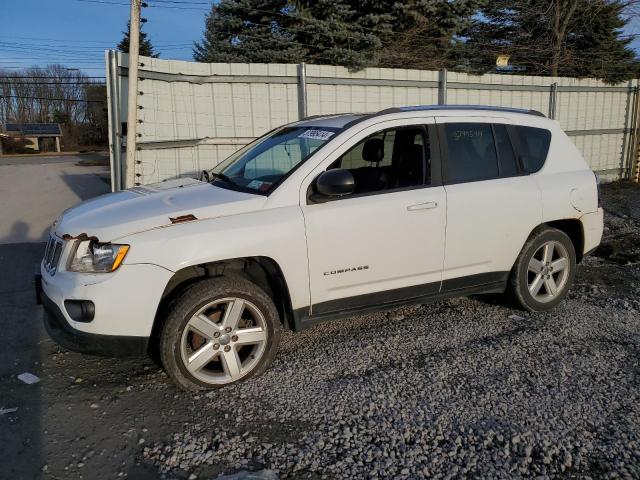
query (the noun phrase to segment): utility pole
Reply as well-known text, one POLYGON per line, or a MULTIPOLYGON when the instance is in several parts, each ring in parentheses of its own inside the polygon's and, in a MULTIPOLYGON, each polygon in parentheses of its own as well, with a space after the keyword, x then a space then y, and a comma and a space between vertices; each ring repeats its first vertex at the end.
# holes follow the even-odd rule
POLYGON ((636 79, 636 86, 634 98, 633 118, 632 133, 631 137, 632 143, 631 148, 630 163, 628 172, 629 178, 632 182, 639 183, 640 181, 640 77, 636 79))
POLYGON ((127 137, 125 171, 125 188, 132 188, 135 184, 135 161, 137 134, 137 118, 138 80, 140 25, 141 0, 131 0, 130 19, 129 46, 128 86, 127 121, 127 137))

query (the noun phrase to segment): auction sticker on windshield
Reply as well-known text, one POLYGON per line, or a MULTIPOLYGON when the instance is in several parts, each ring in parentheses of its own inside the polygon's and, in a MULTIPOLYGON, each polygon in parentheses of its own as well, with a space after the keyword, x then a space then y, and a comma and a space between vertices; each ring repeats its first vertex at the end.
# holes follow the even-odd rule
POLYGON ((328 140, 332 136, 333 136, 335 132, 324 130, 314 129, 306 130, 299 135, 299 138, 303 138, 323 140, 328 140))

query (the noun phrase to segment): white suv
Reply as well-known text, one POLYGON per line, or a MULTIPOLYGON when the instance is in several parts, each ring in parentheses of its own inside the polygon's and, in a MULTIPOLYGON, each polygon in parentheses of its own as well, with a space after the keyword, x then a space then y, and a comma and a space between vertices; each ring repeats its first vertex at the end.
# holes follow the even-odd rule
POLYGON ((351 316, 359 312, 462 295, 505 291, 518 305, 533 312, 554 308, 567 294, 574 278, 576 262, 600 244, 604 215, 599 207, 596 177, 558 124, 533 111, 469 106, 430 106, 389 109, 375 114, 314 116, 273 130, 237 152, 197 180, 186 178, 137 187, 89 200, 65 212, 54 224, 41 269, 40 297, 45 306, 47 330, 58 343, 74 351, 115 355, 157 352, 167 372, 184 389, 217 388, 265 371, 276 354, 282 327, 298 331, 325 320, 351 316))

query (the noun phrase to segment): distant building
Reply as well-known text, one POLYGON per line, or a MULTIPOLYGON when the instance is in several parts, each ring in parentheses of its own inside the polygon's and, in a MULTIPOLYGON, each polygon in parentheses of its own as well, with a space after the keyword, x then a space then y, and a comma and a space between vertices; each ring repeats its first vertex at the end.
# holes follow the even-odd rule
POLYGON ((7 139, 16 145, 20 145, 22 149, 31 150, 35 152, 48 151, 55 145, 55 151, 60 152, 60 139, 62 136, 60 125, 56 123, 27 123, 23 124, 17 123, 7 123, 0 130, 2 137, 7 139))

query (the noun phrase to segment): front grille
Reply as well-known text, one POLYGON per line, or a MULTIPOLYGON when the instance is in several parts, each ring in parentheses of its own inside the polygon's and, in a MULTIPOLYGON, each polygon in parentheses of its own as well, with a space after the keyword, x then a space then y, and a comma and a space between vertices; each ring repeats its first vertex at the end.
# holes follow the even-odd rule
POLYGON ((61 256, 63 243, 62 241, 51 235, 47 243, 43 260, 43 264, 45 268, 51 275, 55 274, 61 256))

